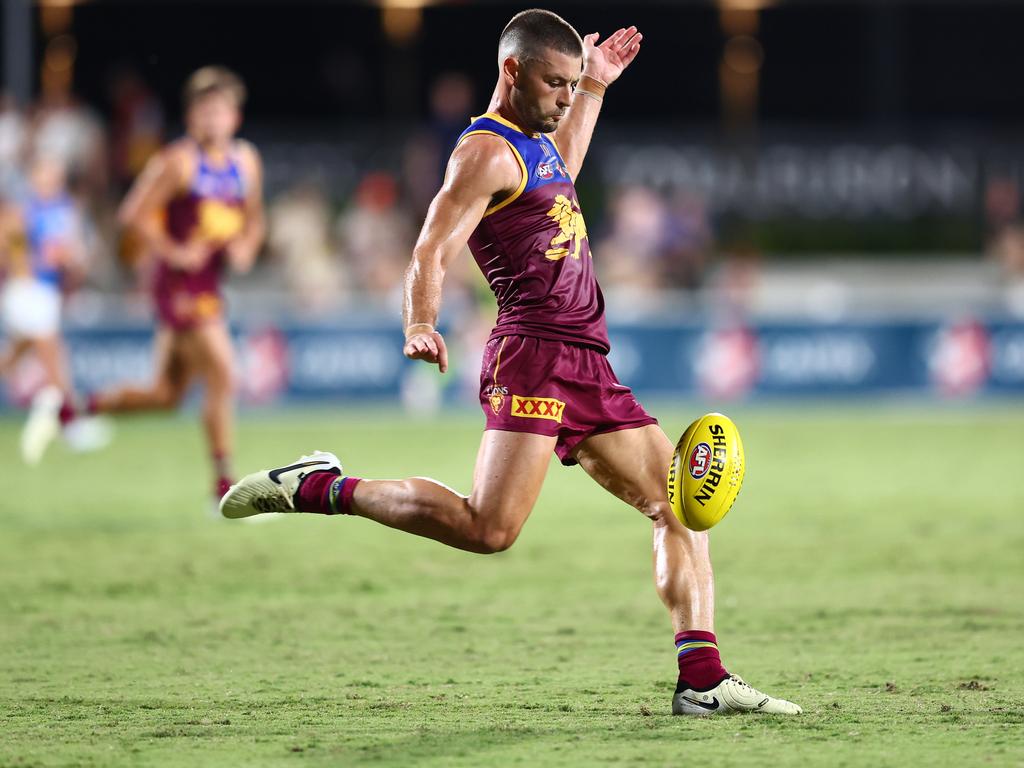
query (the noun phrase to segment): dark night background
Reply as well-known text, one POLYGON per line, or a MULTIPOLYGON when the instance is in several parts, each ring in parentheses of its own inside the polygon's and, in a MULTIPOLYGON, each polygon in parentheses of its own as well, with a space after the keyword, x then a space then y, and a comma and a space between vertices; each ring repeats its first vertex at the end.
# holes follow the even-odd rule
MULTIPOLYGON (((448 5, 424 8, 420 34, 408 47, 394 46, 382 34, 379 7, 340 3, 132 3, 92 2, 75 7, 72 32, 79 42, 74 88, 91 103, 103 107, 106 97, 104 84, 113 65, 132 64, 158 92, 172 115, 177 113, 177 93, 183 79, 200 62, 221 62, 239 70, 253 85, 248 113, 253 120, 352 120, 422 116, 426 112, 426 87, 439 72, 459 69, 474 78, 478 103, 484 104, 493 84, 496 37, 510 16, 527 5, 501 3, 448 5)), ((1015 85, 1024 67, 1024 48, 1018 40, 1024 24, 1024 7, 1012 4, 791 3, 762 10, 759 37, 764 49, 759 116, 765 122, 917 130, 942 122, 968 126, 982 131, 1013 126, 1024 118, 1024 102, 1015 85)), ((717 69, 724 39, 716 8, 709 4, 615 6, 555 3, 547 5, 581 29, 609 32, 621 24, 635 23, 645 34, 643 53, 606 106, 606 116, 633 123, 715 122, 719 111, 717 69)))

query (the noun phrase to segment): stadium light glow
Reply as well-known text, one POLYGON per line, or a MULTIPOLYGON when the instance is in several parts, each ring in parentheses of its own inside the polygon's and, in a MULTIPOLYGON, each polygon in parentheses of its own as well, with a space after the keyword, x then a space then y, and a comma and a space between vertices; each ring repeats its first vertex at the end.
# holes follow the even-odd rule
POLYGON ((775 0, 718 0, 718 4, 721 10, 759 11, 773 6, 776 4, 775 0))

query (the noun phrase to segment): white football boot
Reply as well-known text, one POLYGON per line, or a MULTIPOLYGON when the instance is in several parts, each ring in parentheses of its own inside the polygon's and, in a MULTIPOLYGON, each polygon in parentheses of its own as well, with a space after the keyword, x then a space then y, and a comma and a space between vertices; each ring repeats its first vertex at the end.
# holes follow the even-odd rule
POLYGON ((28 416, 22 430, 20 444, 22 459, 32 467, 40 462, 48 446, 60 433, 59 413, 63 400, 63 396, 59 389, 53 386, 46 386, 35 394, 32 400, 28 416))
POLYGON ((793 715, 802 713, 802 708, 791 702, 766 695, 747 684, 737 675, 731 675, 712 688, 705 691, 697 691, 688 688, 677 692, 673 697, 672 710, 674 715, 692 715, 703 716, 739 712, 754 712, 793 715))
POLYGON ((113 438, 113 427, 109 419, 101 416, 92 416, 86 415, 76 417, 63 427, 63 437, 70 450, 76 453, 87 453, 101 450, 109 446, 113 438))
POLYGON ((337 475, 341 475, 342 469, 340 461, 333 453, 314 451, 311 455, 302 456, 290 465, 256 472, 248 475, 232 485, 220 501, 219 509, 223 517, 234 519, 248 517, 264 513, 295 513, 294 497, 301 481, 307 474, 317 471, 329 471, 337 475))

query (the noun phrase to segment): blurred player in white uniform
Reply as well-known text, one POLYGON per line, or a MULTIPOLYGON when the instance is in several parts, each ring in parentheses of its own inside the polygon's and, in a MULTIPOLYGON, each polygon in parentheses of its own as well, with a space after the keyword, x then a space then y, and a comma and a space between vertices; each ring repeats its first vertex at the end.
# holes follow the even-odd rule
MULTIPOLYGON (((67 191, 64 168, 58 160, 41 154, 31 164, 28 189, 24 200, 0 208, 0 263, 4 276, 0 300, 0 314, 6 345, 0 355, 0 376, 7 376, 22 357, 31 352, 39 360, 45 377, 45 384, 34 397, 30 414, 22 433, 21 450, 24 460, 31 465, 39 462, 47 446, 60 431, 57 415, 61 402, 71 394, 72 386, 61 329, 62 295, 67 286, 81 279, 85 269, 85 249, 81 213, 67 191)), ((98 447, 89 443, 104 441, 96 424, 82 425, 69 438, 79 448, 98 447)))

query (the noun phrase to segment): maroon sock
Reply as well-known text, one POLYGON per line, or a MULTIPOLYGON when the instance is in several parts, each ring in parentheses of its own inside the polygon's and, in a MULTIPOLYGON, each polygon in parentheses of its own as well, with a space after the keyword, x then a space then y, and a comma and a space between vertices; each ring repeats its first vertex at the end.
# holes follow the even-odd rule
POLYGON ((69 399, 65 398, 61 405, 58 415, 59 421, 62 427, 66 426, 77 417, 77 413, 75 407, 69 399))
POLYGON ((695 690, 707 690, 715 686, 729 675, 722 665, 715 635, 709 631, 689 630, 679 633, 675 636, 679 673, 677 690, 688 688, 695 690))
POLYGON ((219 476, 216 481, 214 494, 219 498, 222 498, 228 491, 232 485, 232 482, 230 478, 226 476, 219 476))
POLYGON ((352 514, 352 498, 356 485, 360 482, 360 478, 340 476, 335 471, 317 471, 309 474, 301 482, 294 498, 296 509, 300 512, 315 513, 328 515, 343 514, 352 514))
POLYGON ((99 412, 97 398, 96 394, 91 394, 86 397, 84 407, 78 406, 73 398, 65 398, 62 402, 58 417, 62 427, 66 426, 80 416, 84 415, 93 416, 99 412))

